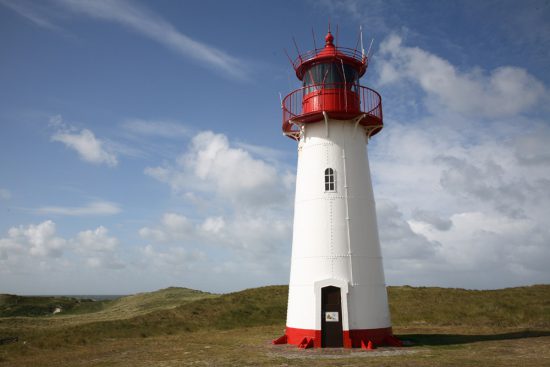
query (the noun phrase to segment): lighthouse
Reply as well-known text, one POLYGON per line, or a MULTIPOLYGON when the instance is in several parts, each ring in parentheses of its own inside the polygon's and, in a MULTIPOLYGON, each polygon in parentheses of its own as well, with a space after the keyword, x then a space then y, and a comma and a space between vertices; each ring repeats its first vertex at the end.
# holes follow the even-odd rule
POLYGON ((273 342, 294 344, 304 348, 313 347, 364 347, 375 345, 400 345, 392 333, 377 225, 375 206, 366 147, 369 140, 383 128, 381 96, 375 91, 358 83, 367 70, 368 58, 361 50, 340 47, 334 44, 334 38, 329 29, 324 47, 300 54, 292 63, 297 77, 303 83, 302 87, 287 95, 282 102, 284 135, 297 141, 298 155, 291 264, 286 329, 285 334, 273 342))

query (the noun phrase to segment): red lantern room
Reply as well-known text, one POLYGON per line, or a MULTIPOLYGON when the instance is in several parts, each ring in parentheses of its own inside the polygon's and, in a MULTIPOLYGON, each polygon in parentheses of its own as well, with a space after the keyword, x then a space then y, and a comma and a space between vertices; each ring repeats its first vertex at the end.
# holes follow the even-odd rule
POLYGON ((334 38, 329 29, 325 39, 325 48, 312 50, 298 56, 292 63, 297 77, 303 82, 303 86, 286 96, 282 102, 283 114, 283 133, 295 140, 299 139, 301 124, 320 121, 328 116, 332 119, 348 120, 361 116, 357 121, 361 125, 365 127, 369 136, 379 133, 383 126, 381 96, 375 91, 359 84, 359 79, 365 74, 368 64, 368 58, 360 50, 334 46, 334 38))

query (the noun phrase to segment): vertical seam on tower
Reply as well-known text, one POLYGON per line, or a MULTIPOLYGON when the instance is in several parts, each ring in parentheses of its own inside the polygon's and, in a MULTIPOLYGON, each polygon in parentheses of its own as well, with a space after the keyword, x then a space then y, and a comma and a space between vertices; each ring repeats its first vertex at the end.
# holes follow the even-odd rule
MULTIPOLYGON (((329 210, 329 236, 330 234, 329 242, 329 259, 331 267, 331 278, 335 277, 334 276, 334 236, 333 229, 334 231, 333 216, 333 204, 334 200, 331 196, 327 196, 326 198, 328 202, 329 210)), ((333 144, 324 144, 325 148, 325 167, 328 167, 330 163, 329 160, 329 150, 333 144)))
POLYGON ((344 196, 346 215, 345 221, 346 221, 347 242, 348 246, 349 272, 350 278, 350 282, 352 286, 354 285, 353 268, 352 256, 351 245, 350 222, 351 218, 349 212, 349 190, 347 177, 347 173, 346 148, 346 135, 344 132, 343 137, 343 142, 342 155, 343 167, 344 189, 344 196))
POLYGON ((333 223, 333 205, 334 201, 331 197, 331 199, 329 199, 329 210, 330 230, 330 251, 331 271, 331 278, 334 278, 334 244, 333 223))

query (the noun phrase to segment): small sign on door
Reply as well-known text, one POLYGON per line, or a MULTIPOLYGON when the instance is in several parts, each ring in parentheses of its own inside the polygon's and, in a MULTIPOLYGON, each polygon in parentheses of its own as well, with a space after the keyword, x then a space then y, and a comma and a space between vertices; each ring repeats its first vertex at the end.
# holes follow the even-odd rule
POLYGON ((325 312, 325 321, 328 322, 338 322, 339 320, 339 312, 325 312))

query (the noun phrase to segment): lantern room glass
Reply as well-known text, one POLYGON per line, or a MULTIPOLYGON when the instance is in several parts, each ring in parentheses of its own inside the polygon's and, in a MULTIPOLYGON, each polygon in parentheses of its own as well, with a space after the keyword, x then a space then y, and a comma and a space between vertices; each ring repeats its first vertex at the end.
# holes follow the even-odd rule
POLYGON ((306 94, 319 90, 322 88, 331 89, 341 89, 345 88, 357 93, 358 71, 350 65, 342 62, 335 61, 328 63, 318 63, 311 66, 305 73, 303 79, 303 87, 309 87, 304 89, 306 94))

